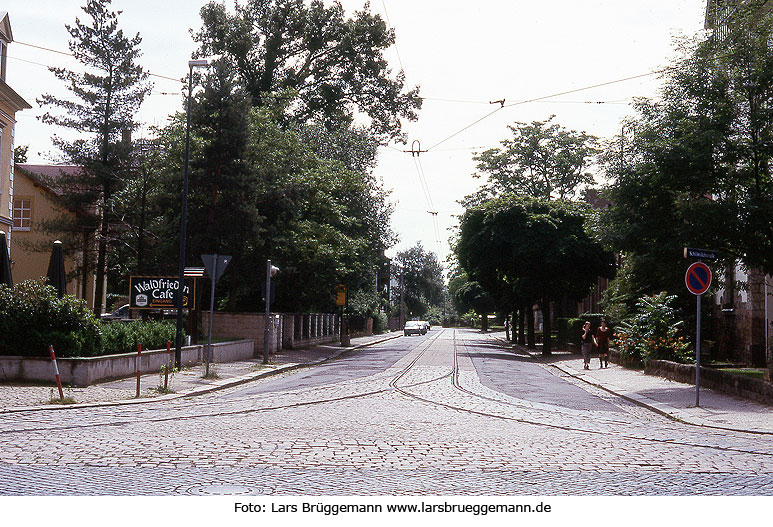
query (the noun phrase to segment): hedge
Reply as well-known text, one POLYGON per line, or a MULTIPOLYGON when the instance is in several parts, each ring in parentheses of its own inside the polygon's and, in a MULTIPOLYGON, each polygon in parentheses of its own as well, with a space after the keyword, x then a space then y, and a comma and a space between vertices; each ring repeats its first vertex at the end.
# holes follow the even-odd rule
POLYGON ((55 289, 47 284, 43 278, 21 282, 12 289, 0 284, 0 355, 11 356, 48 356, 49 345, 53 345, 58 357, 82 357, 134 352, 138 343, 146 349, 163 348, 167 340, 175 341, 176 325, 166 321, 101 322, 89 309, 85 301, 69 295, 59 298, 55 289))

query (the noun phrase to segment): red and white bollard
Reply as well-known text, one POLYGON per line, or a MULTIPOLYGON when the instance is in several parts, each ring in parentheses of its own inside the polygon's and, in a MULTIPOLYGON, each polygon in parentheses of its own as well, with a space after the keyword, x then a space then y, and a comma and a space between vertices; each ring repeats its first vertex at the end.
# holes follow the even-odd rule
POLYGON ((56 360, 54 349, 50 344, 49 349, 50 356, 53 363, 58 390, 60 395, 60 399, 63 400, 64 398, 61 380, 56 360))
POLYGON ((167 352, 168 360, 165 368, 164 389, 165 393, 168 389, 168 380, 169 370, 172 364, 171 346, 171 342, 167 341, 167 352))
POLYGON ((140 396, 140 380, 141 376, 140 365, 142 345, 138 344, 137 348, 136 367, 136 397, 139 398, 140 396))

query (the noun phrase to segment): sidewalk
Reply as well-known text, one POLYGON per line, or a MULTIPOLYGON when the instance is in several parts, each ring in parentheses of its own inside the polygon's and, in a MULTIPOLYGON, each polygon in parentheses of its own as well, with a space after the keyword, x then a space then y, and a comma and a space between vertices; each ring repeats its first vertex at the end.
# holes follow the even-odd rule
POLYGON ((558 369, 566 374, 681 422, 693 425, 720 429, 773 435, 773 407, 703 388, 700 391, 700 406, 696 407, 696 385, 676 382, 658 376, 646 375, 641 371, 624 368, 610 362, 608 368, 600 368, 597 356, 592 357, 590 370, 584 370, 582 356, 562 351, 555 352, 549 357, 542 357, 539 347, 533 350, 517 345, 512 345, 513 349, 528 354, 537 361, 558 369))
POLYGON ((235 362, 210 364, 211 379, 204 379, 204 364, 186 368, 169 377, 168 387, 174 393, 162 394, 158 388, 163 387, 164 379, 158 372, 142 375, 140 381, 140 397, 136 398, 136 377, 107 382, 85 387, 64 387, 64 397, 75 399, 73 404, 49 404, 60 397, 55 385, 34 385, 15 382, 0 382, 0 414, 33 409, 57 409, 144 403, 152 401, 166 400, 202 394, 252 381, 256 379, 323 362, 339 356, 344 353, 398 337, 403 332, 392 332, 387 334, 352 338, 350 347, 342 347, 335 343, 297 350, 281 350, 273 356, 271 364, 264 365, 261 358, 235 362))

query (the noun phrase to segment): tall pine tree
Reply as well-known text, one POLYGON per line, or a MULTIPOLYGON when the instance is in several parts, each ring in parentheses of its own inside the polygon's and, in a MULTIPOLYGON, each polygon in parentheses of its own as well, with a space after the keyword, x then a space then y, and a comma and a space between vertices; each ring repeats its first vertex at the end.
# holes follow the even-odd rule
POLYGON ((82 9, 88 18, 85 22, 76 17, 74 25, 65 26, 70 35, 69 48, 73 55, 85 68, 82 72, 53 67, 49 70, 65 84, 71 95, 64 99, 46 93, 38 101, 39 105, 57 109, 56 113, 47 112, 42 118, 43 122, 67 128, 77 133, 77 139, 69 140, 59 136, 54 136, 54 143, 62 152, 64 160, 83 169, 71 176, 62 175, 50 184, 60 192, 62 204, 66 206, 79 203, 79 209, 91 215, 96 233, 96 277, 94 311, 97 315, 101 314, 107 260, 109 256, 114 220, 112 199, 124 184, 131 166, 129 160, 131 149, 130 141, 123 140, 123 134, 136 128, 134 116, 152 87, 147 81, 148 74, 136 63, 141 54, 139 48, 141 40, 139 33, 130 39, 118 27, 118 13, 108 9, 112 0, 89 0, 82 9))

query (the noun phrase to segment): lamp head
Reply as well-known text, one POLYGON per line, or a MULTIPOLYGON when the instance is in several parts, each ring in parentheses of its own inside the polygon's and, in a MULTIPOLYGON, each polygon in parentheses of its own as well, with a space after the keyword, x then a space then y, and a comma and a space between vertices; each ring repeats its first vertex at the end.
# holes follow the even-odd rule
POLYGON ((210 60, 206 58, 202 58, 204 59, 193 59, 188 61, 188 64, 190 68, 199 67, 205 67, 209 65, 210 64, 210 60))

